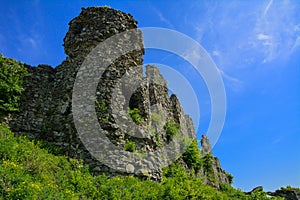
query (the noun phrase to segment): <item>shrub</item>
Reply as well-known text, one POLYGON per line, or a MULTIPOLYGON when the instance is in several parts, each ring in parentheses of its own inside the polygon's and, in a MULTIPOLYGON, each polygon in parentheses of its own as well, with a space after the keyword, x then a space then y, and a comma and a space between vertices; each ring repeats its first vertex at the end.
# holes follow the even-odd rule
POLYGON ((167 141, 170 141, 174 136, 178 135, 179 131, 179 127, 180 127, 178 123, 174 122, 174 119, 169 119, 165 125, 164 128, 166 131, 166 135, 167 141))
POLYGON ((127 140, 126 141, 126 142, 124 146, 124 150, 127 151, 134 152, 136 150, 136 146, 135 142, 127 140))
POLYGON ((190 145, 184 153, 182 157, 183 157, 183 159, 190 169, 194 169, 196 174, 197 173, 198 173, 201 168, 201 159, 200 152, 199 148, 197 144, 197 140, 193 140, 190 145))
POLYGON ((7 58, 3 57, 0 53, 0 120, 4 117, 9 113, 18 110, 20 98, 21 94, 24 90, 22 86, 24 77, 28 75, 28 73, 26 69, 23 65, 24 64, 19 63, 14 60, 7 58))
POLYGON ((213 170, 212 163, 214 158, 213 157, 211 154, 206 154, 205 156, 201 158, 201 164, 203 167, 204 173, 209 179, 210 177, 210 180, 214 182, 215 180, 214 172, 213 170))
POLYGON ((128 113, 133 121, 138 124, 140 124, 142 122, 142 118, 140 114, 140 110, 137 108, 130 109, 129 107, 128 112, 128 113))
POLYGON ((226 175, 230 185, 231 184, 233 183, 233 177, 234 179, 233 175, 227 172, 226 175))

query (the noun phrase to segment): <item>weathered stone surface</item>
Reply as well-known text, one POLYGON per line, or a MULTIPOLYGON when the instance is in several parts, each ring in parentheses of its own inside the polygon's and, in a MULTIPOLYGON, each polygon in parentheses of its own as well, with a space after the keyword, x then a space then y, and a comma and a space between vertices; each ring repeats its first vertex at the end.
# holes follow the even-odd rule
POLYGON ((273 196, 282 197, 286 200, 299 200, 300 198, 300 193, 299 189, 291 188, 287 189, 279 189, 274 192, 268 192, 268 195, 273 196))
POLYGON ((207 137, 205 137, 207 136, 203 134, 202 137, 201 142, 202 150, 206 153, 211 153, 212 149, 211 151, 211 146, 209 141, 207 137))
POLYGON ((208 175, 205 169, 201 169, 199 173, 199 177, 204 177, 204 181, 206 184, 217 188, 220 189, 220 185, 225 183, 226 184, 230 184, 230 182, 228 178, 228 175, 226 171, 222 169, 220 162, 218 158, 213 156, 210 143, 209 140, 206 135, 202 135, 201 143, 202 149, 201 148, 201 153, 203 157, 207 156, 210 158, 211 170, 212 171, 208 172, 208 175))
MULTIPOLYGON (((196 135, 193 123, 190 117, 185 114, 176 95, 169 96, 166 82, 156 66, 146 65, 146 77, 143 76, 142 57, 144 53, 142 36, 139 31, 132 42, 140 49, 121 56, 104 69, 103 75, 94 81, 99 81, 96 93, 96 110, 98 121, 104 133, 114 145, 123 149, 127 141, 135 142, 137 154, 151 157, 148 159, 143 158, 139 160, 131 161, 127 160, 125 154, 117 155, 111 154, 110 158, 115 167, 111 168, 109 164, 105 165, 96 160, 82 143, 77 132, 73 121, 72 102, 72 94, 76 76, 87 55, 101 42, 118 33, 137 28, 137 23, 130 14, 104 7, 92 7, 87 9, 83 8, 79 16, 73 19, 69 24, 69 30, 64 39, 64 46, 67 57, 56 69, 46 65, 40 65, 36 67, 27 66, 30 76, 26 78, 25 88, 20 109, 10 122, 10 127, 14 132, 27 135, 33 139, 43 140, 62 148, 65 154, 71 157, 82 159, 97 174, 104 173, 112 177, 119 175, 135 175, 141 177, 149 177, 154 180, 161 180, 163 166, 169 164, 160 155, 174 159, 178 159, 177 153, 184 146, 175 141, 169 141, 166 134, 165 125, 171 119, 178 123, 181 136, 186 136, 196 140, 196 135), (139 124, 125 123, 132 120, 127 112, 128 108, 132 109, 137 108, 142 119, 139 124)), ((217 186, 221 183, 228 183, 225 172, 223 171, 217 158, 214 158, 212 165, 217 186)), ((204 136, 202 140, 202 147, 205 153, 210 153, 211 149, 208 139, 204 136)), ((97 52, 101 55, 108 55, 105 59, 109 59, 110 52, 97 52)), ((130 45, 121 41, 116 46, 120 47, 130 45)), ((82 76, 90 76, 88 66, 84 66, 87 73, 82 76)), ((83 87, 81 96, 86 97, 86 91, 83 87)), ((200 172, 200 177, 205 174, 200 172)), ((95 138, 89 138, 91 142, 95 138)), ((99 66, 100 70, 104 66, 99 66)))

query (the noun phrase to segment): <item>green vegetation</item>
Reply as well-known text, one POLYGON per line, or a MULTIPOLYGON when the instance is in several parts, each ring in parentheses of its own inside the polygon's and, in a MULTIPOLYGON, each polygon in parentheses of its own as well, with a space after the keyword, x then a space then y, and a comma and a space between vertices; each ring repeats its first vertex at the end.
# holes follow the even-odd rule
POLYGON ((267 197, 265 192, 259 191, 250 195, 246 195, 242 191, 234 189, 229 185, 222 185, 220 191, 212 187, 203 184, 202 180, 198 178, 191 178, 179 163, 175 163, 164 169, 164 175, 161 183, 154 182, 149 180, 143 180, 133 177, 123 177, 109 178, 103 175, 97 176, 92 176, 88 169, 80 161, 62 156, 56 156, 52 154, 46 149, 40 148, 44 146, 40 143, 31 141, 25 137, 14 137, 13 133, 4 125, 0 125, 0 199, 105 199, 114 200, 123 199, 127 200, 132 199, 196 199, 213 200, 217 199, 232 200, 238 200, 242 199, 249 200, 272 199, 280 199, 267 197))
POLYGON ((134 108, 132 109, 128 108, 128 113, 131 118, 136 124, 140 124, 142 122, 142 118, 140 114, 140 110, 138 108, 134 108))
POLYGON ((185 153, 182 155, 183 159, 190 169, 194 169, 195 173, 198 173, 201 168, 201 160, 200 151, 197 144, 197 140, 193 140, 190 145, 187 149, 185 153))
POLYGON ((135 142, 127 140, 126 141, 126 142, 124 146, 124 149, 125 151, 134 152, 136 151, 136 146, 135 142))
POLYGON ((201 164, 203 167, 203 169, 204 173, 211 182, 215 183, 215 177, 212 165, 213 159, 214 159, 212 155, 210 154, 206 154, 206 155, 202 157, 201 164))
POLYGON ((293 188, 293 187, 289 185, 285 187, 281 187, 280 189, 284 191, 296 191, 300 192, 300 188, 293 188))
POLYGON ((100 112, 102 114, 106 112, 107 112, 107 106, 105 100, 102 100, 100 103, 96 98, 95 102, 96 106, 96 111, 100 112))
POLYGON ((101 120, 102 123, 108 123, 109 121, 108 117, 105 116, 105 113, 107 113, 107 105, 105 101, 106 100, 102 100, 100 103, 96 98, 95 103, 95 105, 96 113, 100 115, 99 116, 101 120))
POLYGON ((233 177, 234 179, 233 175, 227 172, 226 175, 230 185, 231 184, 233 183, 233 177))
POLYGON ((166 131, 166 135, 167 141, 171 141, 171 140, 174 136, 178 135, 180 126, 178 126, 180 125, 173 120, 175 119, 169 119, 165 125, 164 128, 166 131))
POLYGON ((21 64, 14 60, 7 58, 3 57, 0 53, 0 121, 2 121, 5 116, 11 112, 16 111, 17 111, 19 106, 20 96, 23 91, 24 90, 22 86, 24 77, 28 75, 28 73, 25 67, 21 64))

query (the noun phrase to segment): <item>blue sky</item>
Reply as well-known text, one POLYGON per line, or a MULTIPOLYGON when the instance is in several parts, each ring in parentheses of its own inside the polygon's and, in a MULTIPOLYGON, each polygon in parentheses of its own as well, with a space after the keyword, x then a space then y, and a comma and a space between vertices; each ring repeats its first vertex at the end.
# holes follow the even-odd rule
MULTIPOLYGON (((291 185, 295 187, 300 187, 300 42, 300 1, 285 0, 279 1, 274 0, 240 1, 138 1, 60 1, 56 0, 50 1, 28 0, 20 1, 12 0, 8 1, 0 0, 0 52, 4 55, 32 65, 42 64, 49 64, 55 67, 66 57, 62 45, 64 36, 68 29, 68 22, 80 13, 81 7, 106 5, 132 14, 139 23, 139 27, 162 27, 172 29, 183 33, 196 40, 204 47, 220 70, 225 84, 227 99, 227 113, 224 127, 219 139, 213 150, 214 154, 219 158, 224 169, 234 175, 234 186, 247 191, 259 185, 263 185, 266 190, 273 190, 282 186, 291 185)), ((198 132, 198 137, 207 130, 210 117, 210 100, 204 83, 184 61, 180 61, 169 53, 147 50, 144 59, 146 63, 160 63, 174 67, 188 77, 194 77, 191 83, 198 96, 201 117, 198 132)), ((187 99, 181 96, 186 113, 192 112, 187 99)), ((173 82, 171 77, 168 82, 173 82)))

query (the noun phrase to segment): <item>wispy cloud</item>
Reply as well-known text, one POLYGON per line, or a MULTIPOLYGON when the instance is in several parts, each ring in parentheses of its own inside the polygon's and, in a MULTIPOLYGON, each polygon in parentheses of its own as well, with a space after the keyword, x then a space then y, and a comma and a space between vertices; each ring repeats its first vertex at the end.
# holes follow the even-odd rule
POLYGON ((185 50, 187 51, 183 54, 183 58, 185 58, 185 59, 190 61, 193 64, 197 66, 201 58, 200 51, 198 48, 199 47, 190 47, 192 48, 185 50))
POLYGON ((273 2, 273 0, 270 0, 267 5, 264 11, 264 16, 266 16, 273 2))
POLYGON ((260 33, 260 34, 257 35, 257 39, 260 40, 270 40, 271 38, 271 36, 260 33))
POLYGON ((300 37, 299 35, 294 43, 292 50, 293 51, 299 47, 300 45, 300 37))
POLYGON ((297 39, 300 35, 300 31, 295 28, 300 22, 298 16, 298 11, 296 8, 300 9, 295 3, 287 0, 283 1, 279 1, 273 2, 273 0, 270 0, 264 8, 263 6, 263 13, 259 14, 260 7, 257 8, 257 15, 256 24, 253 33, 259 37, 256 38, 252 37, 251 41, 256 44, 255 51, 262 52, 264 56, 263 62, 270 62, 274 60, 280 59, 284 59, 289 57, 297 47, 297 39))
POLYGON ((261 3, 251 1, 247 2, 233 1, 229 2, 208 3, 205 10, 206 14, 202 14, 200 19, 194 25, 198 40, 202 43, 208 41, 204 46, 213 56, 217 57, 218 65, 224 70, 228 70, 224 68, 238 67, 241 68, 252 66, 258 63, 267 63, 276 60, 281 60, 288 59, 300 45, 300 15, 298 11, 300 8, 300 4, 295 1, 286 0, 278 1, 269 0, 261 3))
POLYGON ((29 7, 31 8, 29 12, 24 9, 24 15, 26 16, 26 20, 21 23, 20 16, 17 12, 18 10, 11 9, 7 11, 9 13, 7 18, 10 22, 14 35, 12 36, 6 35, 6 37, 13 37, 15 49, 18 51, 14 53, 18 53, 21 60, 29 63, 30 64, 35 64, 40 62, 45 56, 46 52, 44 48, 43 33, 43 15, 40 11, 40 6, 38 0, 37 0, 30 3, 29 7))
POLYGON ((243 82, 237 78, 231 76, 225 73, 223 70, 219 69, 219 71, 222 76, 225 80, 225 82, 227 82, 230 87, 231 90, 235 92, 239 92, 243 87, 243 82))
POLYGON ((173 28, 174 30, 174 25, 167 19, 165 18, 161 11, 160 11, 155 7, 153 6, 151 7, 154 12, 156 13, 159 18, 161 22, 165 23, 169 28, 173 28))

